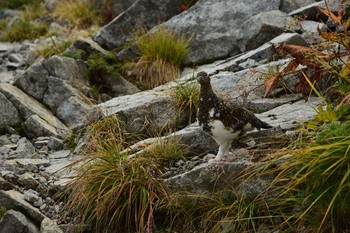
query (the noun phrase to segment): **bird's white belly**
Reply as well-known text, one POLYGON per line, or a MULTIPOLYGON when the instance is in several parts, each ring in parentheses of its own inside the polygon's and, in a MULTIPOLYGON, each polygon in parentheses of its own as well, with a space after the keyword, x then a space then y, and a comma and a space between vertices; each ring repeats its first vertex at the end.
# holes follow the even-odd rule
POLYGON ((230 141, 238 137, 238 135, 242 132, 240 131, 234 131, 226 129, 222 122, 218 120, 215 120, 208 123, 211 128, 212 135, 213 137, 218 143, 223 142, 230 141))

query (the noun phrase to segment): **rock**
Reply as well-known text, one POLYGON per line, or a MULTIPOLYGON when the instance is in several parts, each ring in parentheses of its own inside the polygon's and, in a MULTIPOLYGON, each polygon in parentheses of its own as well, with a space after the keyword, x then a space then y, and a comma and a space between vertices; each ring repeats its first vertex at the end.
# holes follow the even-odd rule
POLYGON ((289 103, 293 103, 301 99, 302 97, 298 94, 284 94, 286 95, 282 95, 275 98, 262 98, 253 100, 248 104, 247 105, 248 108, 258 110, 258 112, 264 112, 272 109, 285 104, 289 103))
POLYGON ((57 0, 45 0, 45 4, 44 5, 45 9, 49 12, 53 12, 55 10, 56 6, 59 1, 57 0))
POLYGON ((135 30, 139 29, 148 28, 153 28, 161 22, 163 22, 169 19, 176 14, 182 3, 182 0, 137 0, 132 6, 122 13, 112 21, 106 25, 97 33, 92 37, 96 42, 105 49, 110 50, 116 48, 120 48, 129 40, 133 39, 135 30))
POLYGON ((284 32, 292 20, 292 18, 287 14, 283 12, 278 10, 270 11, 260 13, 252 17, 248 20, 243 23, 238 36, 238 45, 241 51, 245 51, 253 49, 269 41, 284 32))
POLYGON ((102 54, 108 56, 110 52, 104 49, 97 43, 91 38, 88 38, 78 37, 74 42, 66 51, 66 53, 75 55, 80 56, 82 60, 86 61, 88 58, 90 54, 97 53, 102 54))
POLYGON ((50 138, 45 136, 46 137, 40 137, 36 138, 36 141, 35 139, 34 144, 35 148, 42 148, 43 146, 47 146, 48 143, 50 138))
MULTIPOLYGON (((263 102, 261 97, 264 95, 265 91, 261 74, 268 73, 268 70, 277 65, 281 67, 287 64, 290 60, 280 60, 276 62, 272 62, 255 68, 253 73, 250 69, 248 69, 233 73, 234 72, 221 72, 215 75, 211 76, 211 81, 214 92, 218 93, 228 101, 236 102, 240 104, 244 104, 246 107, 255 112, 259 112, 276 107, 277 104, 283 104, 283 100, 282 102, 276 101, 270 98, 266 98, 263 102), (259 100, 262 104, 260 105, 259 100)), ((285 98, 286 103, 292 100, 289 98, 285 98)), ((291 98, 295 100, 295 97, 291 98)))
POLYGON ((0 135, 0 147, 5 145, 9 145, 12 144, 12 143, 6 135, 2 135, 1 137, 0 135))
POLYGON ((17 182, 21 185, 27 188, 31 189, 35 189, 39 184, 37 180, 30 174, 29 173, 25 173, 23 174, 18 176, 18 178, 17 182))
POLYGON ((26 93, 38 100, 42 100, 44 96, 44 94, 47 88, 47 84, 46 77, 50 75, 49 74, 48 71, 44 68, 42 62, 40 62, 32 65, 21 75, 17 79, 14 84, 26 93))
POLYGON ((132 133, 147 133, 147 128, 151 127, 154 130, 161 130, 175 124, 178 110, 171 100, 169 93, 165 92, 160 92, 153 90, 151 90, 129 95, 117 97, 98 105, 89 115, 96 115, 96 111, 101 111, 105 117, 115 114, 124 121, 128 131, 132 133))
MULTIPOLYGON (((209 73, 214 73, 218 71, 238 71, 242 69, 242 63, 246 62, 249 59, 253 60, 260 63, 260 62, 265 60, 272 61, 276 53, 274 46, 282 43, 296 45, 306 46, 308 45, 305 39, 297 33, 283 33, 270 41, 255 49, 234 57, 228 58, 223 61, 217 61, 211 69, 204 69, 209 73)), ((246 69, 252 67, 243 67, 246 69)))
POLYGON ((39 233, 39 229, 23 214, 20 212, 14 210, 10 210, 6 212, 6 213, 3 217, 0 222, 0 232, 7 233, 24 233, 22 232, 29 233, 39 233))
POLYGON ((24 200, 29 201, 27 202, 33 203, 39 200, 40 196, 39 198, 39 193, 37 191, 30 189, 25 191, 24 192, 24 200))
POLYGON ((16 154, 16 158, 32 158, 36 153, 35 147, 33 145, 27 138, 23 137, 17 143, 17 147, 15 153, 16 154))
POLYGON ((23 124, 23 128, 26 134, 29 138, 34 138, 40 136, 50 136, 59 135, 60 133, 56 128, 49 124, 47 122, 37 115, 31 115, 23 124))
POLYGON ((302 35, 308 43, 308 44, 312 44, 316 42, 314 41, 321 41, 323 40, 318 31, 317 30, 318 27, 321 31, 326 31, 328 30, 326 25, 323 23, 307 20, 303 20, 300 22, 301 26, 301 27, 304 32, 302 35))
POLYGON ((25 73, 16 80, 15 85, 47 106, 54 112, 58 112, 57 117, 69 126, 81 123, 85 118, 86 111, 91 107, 92 103, 78 90, 83 90, 88 85, 87 80, 83 77, 86 73, 86 68, 84 64, 71 58, 54 56, 46 60, 45 60, 38 64, 36 63, 28 68, 25 73))
POLYGON ((26 171, 33 172, 38 170, 38 168, 42 166, 47 167, 50 165, 50 161, 46 159, 14 159, 13 162, 14 162, 21 168, 25 169, 26 171))
MULTIPOLYGON (((237 45, 237 41, 241 25, 255 15, 266 11, 277 10, 281 0, 244 1, 236 0, 199 0, 196 4, 186 11, 172 18, 160 26, 171 29, 176 33, 181 33, 187 38, 193 36, 189 46, 191 49, 188 59, 183 63, 186 65, 208 63, 215 60, 223 59, 241 52, 237 45)), ((265 32, 259 36, 265 37, 265 32)))
MULTIPOLYGON (((15 189, 15 185, 10 182, 6 181, 3 177, 0 176, 0 190, 4 190, 6 191, 8 190, 15 189)), ((1 207, 1 203, 0 205, 1 207)))
POLYGON ((50 138, 47 144, 47 145, 50 150, 60 150, 62 149, 64 145, 64 141, 61 139, 57 138, 53 136, 51 137, 50 138))
POLYGON ((315 2, 315 0, 282 0, 280 5, 279 9, 284 12, 289 13, 300 8, 308 5, 316 3, 315 2))
POLYGON ((184 145, 186 151, 188 151, 190 155, 197 155, 206 154, 213 151, 217 148, 217 144, 216 143, 211 136, 203 132, 203 130, 198 127, 197 123, 196 123, 176 132, 165 137, 165 139, 169 140, 174 140, 181 145, 184 145))
MULTIPOLYGON (((42 119, 55 128, 58 133, 65 132, 67 131, 67 127, 59 120, 49 111, 41 104, 31 97, 27 95, 19 89, 9 84, 2 83, 4 84, 0 84, 0 90, 15 106, 19 111, 20 115, 25 119, 29 119, 28 118, 33 115, 38 115, 42 119)), ((59 135, 54 135, 57 136, 59 135)))
POLYGON ((310 97, 307 103, 303 100, 293 103, 288 103, 275 108, 260 114, 256 114, 261 120, 265 121, 273 126, 278 126, 285 130, 290 130, 294 129, 306 120, 314 119, 315 112, 315 108, 323 102, 317 97, 310 97))
POLYGON ((7 71, 5 72, 1 72, 0 75, 0 83, 10 83, 12 84, 15 80, 15 76, 13 71, 7 71))
POLYGON ((247 166, 252 164, 247 156, 249 154, 246 150, 242 149, 234 152, 234 154, 230 154, 230 162, 220 161, 210 164, 204 163, 199 165, 195 167, 191 170, 182 174, 178 175, 165 180, 165 181, 169 186, 172 190, 192 192, 197 194, 210 193, 217 191, 226 187, 233 187, 238 186, 239 182, 234 182, 234 178, 244 170, 247 166))
POLYGON ((40 233, 63 233, 63 232, 57 224, 57 222, 48 218, 43 218, 45 219, 41 222, 40 233))
POLYGON ((88 103, 83 101, 79 98, 74 97, 72 96, 67 99, 61 103, 57 109, 57 117, 62 120, 65 124, 71 127, 86 123, 86 118, 88 114, 92 108, 91 103, 88 103))
POLYGON ((11 101, 9 101, 5 95, 0 92, 0 130, 4 129, 6 125, 7 126, 17 126, 21 121, 20 117, 16 108, 11 101))
POLYGON ((108 94, 109 94, 113 97, 117 96, 134 94, 135 93, 140 92, 140 91, 136 86, 125 79, 121 76, 120 75, 116 77, 116 76, 110 73, 102 73, 100 77, 108 88, 108 94))
MULTIPOLYGON (((325 5, 323 1, 319 2, 317 2, 300 8, 293 11, 288 14, 293 17, 296 16, 300 16, 306 19, 307 20, 317 21, 321 21, 326 22, 328 18, 326 15, 322 14, 319 10, 320 7, 325 8, 325 5)), ((326 2, 332 7, 333 4, 330 3, 336 1, 332 0, 326 2)))
POLYGON ((60 151, 57 151, 49 155, 49 158, 52 159, 57 159, 68 158, 69 154, 71 153, 70 150, 64 150, 60 151))
POLYGON ((41 222, 45 217, 37 208, 32 207, 32 205, 25 201, 23 196, 24 195, 19 192, 14 190, 10 190, 6 191, 0 190, 0 202, 3 207, 7 209, 11 209, 19 211, 32 220, 35 224, 39 225, 41 222))

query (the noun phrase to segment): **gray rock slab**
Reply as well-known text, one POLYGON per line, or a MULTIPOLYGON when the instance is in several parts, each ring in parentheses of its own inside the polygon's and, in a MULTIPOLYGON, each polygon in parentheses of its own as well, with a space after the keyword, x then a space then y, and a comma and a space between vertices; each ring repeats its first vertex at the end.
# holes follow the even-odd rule
POLYGON ((314 119, 315 111, 315 107, 322 105, 322 101, 317 97, 310 97, 307 103, 303 100, 292 103, 285 104, 265 112, 260 114, 256 114, 261 120, 265 121, 273 126, 279 126, 283 129, 288 130, 294 129, 298 126, 303 122, 307 120, 314 119))
POLYGON ((57 109, 57 114, 56 112, 57 117, 63 121, 67 126, 72 127, 82 124, 86 123, 87 117, 92 108, 92 103, 88 101, 83 101, 86 99, 84 98, 80 98, 76 96, 72 96, 60 103, 57 109))
MULTIPOLYGON (((274 47, 275 45, 283 43, 288 44, 306 46, 308 45, 306 41, 302 36, 297 33, 282 33, 282 34, 274 38, 270 41, 253 50, 247 52, 224 60, 215 62, 212 67, 208 71, 208 73, 213 73, 216 71, 233 71, 240 70, 239 68, 240 64, 250 59, 251 59, 257 62, 266 61, 272 61, 276 55, 276 51, 274 47)), ((247 69, 252 67, 244 67, 247 69)), ((202 67, 206 67, 205 65, 202 67)), ((206 70, 206 68, 203 69, 206 70)))
POLYGON ((40 232, 38 228, 38 227, 29 220, 25 215, 18 211, 12 210, 8 210, 0 221, 0 232, 7 233, 24 233, 22 232, 29 233, 38 233, 40 232))
POLYGON ((168 21, 162 24, 165 28, 170 28, 177 33, 183 33, 185 37, 189 38, 193 35, 192 39, 190 43, 191 52, 185 64, 199 64, 208 63, 215 60, 226 58, 241 52, 237 45, 237 41, 241 25, 255 15, 266 11, 277 10, 280 4, 280 0, 264 0, 258 1, 250 0, 246 1, 236 0, 199 0, 195 5, 183 13, 172 18, 168 21))
MULTIPOLYGON (((106 116, 117 114, 126 124, 128 131, 134 133, 141 133, 149 127, 155 130, 160 130, 175 124, 178 110, 171 99, 169 91, 163 91, 165 92, 151 90, 129 95, 117 97, 98 105, 94 111, 102 111, 103 115, 106 116)), ((95 114, 93 111, 91 114, 95 114)))
MULTIPOLYGON (((233 101, 244 105, 250 109, 256 112, 260 112, 274 107, 279 103, 271 98, 271 106, 266 99, 266 102, 261 102, 263 95, 264 97, 265 89, 263 83, 266 77, 273 68, 274 70, 277 65, 281 67, 285 66, 289 61, 288 59, 274 62, 259 66, 253 69, 248 69, 237 72, 220 72, 211 76, 211 83, 214 91, 220 96, 228 101, 233 101), (260 106, 259 100, 262 104, 260 106)), ((284 101, 288 102, 291 100, 287 98, 284 101)), ((280 104, 284 103, 282 98, 280 104)), ((196 71, 199 72, 200 70, 196 71)))
POLYGON ((22 90, 24 91, 31 96, 38 100, 42 100, 47 89, 47 83, 46 79, 49 75, 48 71, 44 68, 42 62, 39 62, 32 65, 21 75, 19 77, 15 82, 14 85, 18 87, 22 90))
POLYGON ((57 151, 49 155, 49 159, 57 159, 68 158, 69 154, 71 153, 70 150, 60 150, 62 151, 57 151))
POLYGON ((5 190, 0 190, 0 200, 1 206, 5 207, 7 209, 12 209, 18 211, 19 211, 34 222, 35 224, 40 225, 41 222, 45 217, 38 209, 33 207, 31 204, 24 200, 24 196, 20 192, 13 190, 3 191, 5 190))
POLYGON ((14 86, 8 84, 2 83, 0 86, 0 92, 4 94, 15 106, 19 111, 20 115, 25 119, 27 119, 31 116, 36 114, 42 119, 52 126, 59 132, 67 132, 67 127, 48 110, 41 104, 33 98, 27 95, 22 91, 14 86))
POLYGON ((32 158, 36 153, 35 147, 33 145, 27 138, 23 137, 17 143, 17 147, 15 151, 15 153, 17 156, 17 158, 32 158))
POLYGON ((249 103, 247 105, 248 108, 251 109, 255 110, 255 112, 264 112, 275 108, 282 105, 289 103, 293 103, 303 98, 302 97, 300 94, 284 94, 286 95, 279 96, 275 98, 262 98, 253 100, 249 103))
MULTIPOLYGON (((297 9, 289 13, 289 15, 294 16, 301 16, 308 20, 318 21, 320 20, 324 22, 326 22, 328 17, 320 13, 319 8, 327 9, 324 1, 320 1, 315 3, 314 3, 297 9)), ((337 0, 328 0, 327 3, 329 7, 330 11, 337 12, 339 5, 339 1, 337 0)))
POLYGON ((104 26, 101 30, 94 35, 93 38, 96 42, 104 48, 110 50, 116 48, 121 48, 126 42, 134 37, 134 30, 140 29, 145 27, 148 28, 153 28, 161 22, 166 21, 177 13, 177 9, 181 6, 182 2, 181 0, 137 0, 134 4, 125 11, 119 15, 112 21, 108 24, 104 26))
POLYGON ((106 84, 106 85, 110 87, 111 95, 113 96, 117 96, 133 94, 141 91, 134 85, 121 76, 120 75, 117 77, 114 75, 110 73, 104 73, 106 74, 101 74, 102 81, 103 80, 106 84))
POLYGON ((29 95, 32 96, 40 102, 49 107, 52 112, 57 113, 57 117, 70 127, 81 123, 85 118, 86 113, 92 105, 91 101, 80 91, 84 89, 89 84, 85 76, 87 71, 84 63, 67 57, 52 56, 48 59, 32 65, 18 78, 14 84, 29 95))
POLYGON ((25 187, 29 189, 35 189, 39 184, 39 182, 33 177, 34 176, 28 173, 24 173, 24 174, 18 176, 18 178, 17 182, 24 187, 25 187))
POLYGON ((14 162, 17 166, 26 170, 29 171, 36 170, 34 169, 38 170, 38 168, 42 166, 46 167, 50 165, 50 161, 47 159, 15 159, 11 161, 14 162))
POLYGON ((16 108, 12 102, 3 94, 0 91, 0 129, 4 129, 7 126, 14 126, 18 125, 21 121, 19 114, 16 108))
POLYGON ((6 52, 13 51, 17 46, 16 44, 12 43, 4 42, 0 42, 0 52, 6 52))
POLYGON ((283 0, 281 1, 280 10, 284 12, 289 13, 300 8, 308 5, 313 4, 317 1, 314 0, 283 0))
POLYGON ((179 191, 187 191, 199 194, 202 193, 211 193, 226 187, 234 187, 239 185, 239 182, 234 183, 234 178, 244 170, 247 166, 253 164, 249 160, 249 154, 246 150, 242 149, 230 155, 232 161, 221 161, 210 163, 204 163, 197 166, 191 170, 182 174, 175 176, 165 180, 166 184, 168 184, 171 189, 179 191))
POLYGON ((267 42, 284 32, 291 23, 292 19, 288 14, 278 10, 274 10, 270 11, 262 12, 252 17, 243 23, 239 31, 237 43, 241 51, 245 51, 249 50, 254 49, 267 42))
POLYGON ((185 150, 189 152, 192 155, 199 155, 206 154, 210 152, 215 151, 215 148, 217 148, 217 145, 213 138, 209 135, 203 132, 203 130, 199 128, 197 123, 195 123, 183 129, 169 135, 165 137, 164 138, 168 140, 170 139, 174 140, 181 145, 185 145, 185 150))
POLYGON ((37 115, 31 115, 23 124, 23 128, 26 134, 29 138, 35 138, 41 136, 56 136, 60 134, 60 132, 54 127, 37 115))
MULTIPOLYGON (((13 189, 17 188, 15 186, 15 185, 10 182, 6 180, 2 177, 0 175, 0 190, 5 190, 5 191, 13 189)), ((1 207, 1 203, 0 205, 1 207)))

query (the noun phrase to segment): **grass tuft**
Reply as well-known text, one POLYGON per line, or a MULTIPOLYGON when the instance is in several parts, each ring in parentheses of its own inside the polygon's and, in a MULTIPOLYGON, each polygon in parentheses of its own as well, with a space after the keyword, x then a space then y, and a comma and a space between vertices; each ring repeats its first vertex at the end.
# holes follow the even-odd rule
POLYGON ((15 21, 11 25, 7 24, 6 29, 1 36, 0 40, 13 42, 26 40, 27 39, 34 39, 47 34, 47 25, 46 25, 35 20, 38 18, 45 12, 43 8, 38 4, 33 5, 29 5, 25 6, 22 12, 20 17, 15 21))
POLYGON ((101 17, 99 11, 95 10, 91 1, 87 0, 63 0, 59 1, 53 13, 54 17, 67 22, 73 27, 76 27, 80 29, 86 29, 92 26, 98 26, 101 22, 101 17))
POLYGON ((94 229, 93 232, 150 232, 154 224, 154 219, 161 203, 167 200, 168 191, 161 177, 162 173, 161 169, 162 165, 171 163, 174 159, 181 157, 183 154, 181 147, 174 141, 160 142, 148 148, 143 152, 132 159, 128 159, 129 155, 125 152, 121 153, 127 146, 128 136, 123 123, 118 118, 113 116, 91 124, 90 129, 90 137, 83 152, 86 157, 81 167, 76 171, 76 175, 67 187, 66 193, 68 200, 66 207, 68 214, 76 216, 77 223, 82 225, 87 224, 94 229))
POLYGON ((167 30, 163 27, 159 27, 157 31, 145 34, 139 33, 136 34, 136 43, 139 49, 141 58, 135 63, 130 63, 126 65, 126 69, 131 70, 132 73, 135 73, 137 78, 145 89, 150 89, 175 79, 179 76, 181 63, 185 60, 189 52, 189 43, 191 39, 187 39, 182 35, 176 35, 172 30, 167 30))
POLYGON ((176 106, 179 110, 180 114, 184 112, 188 115, 188 123, 192 123, 195 121, 197 113, 199 97, 199 88, 197 84, 193 82, 192 82, 188 84, 180 84, 176 86, 173 90, 174 102, 176 106))
POLYGON ((62 55, 67 48, 72 44, 72 40, 71 40, 56 42, 52 38, 52 44, 46 45, 43 46, 38 48, 36 51, 37 54, 43 56, 44 58, 48 58, 55 55, 62 55))

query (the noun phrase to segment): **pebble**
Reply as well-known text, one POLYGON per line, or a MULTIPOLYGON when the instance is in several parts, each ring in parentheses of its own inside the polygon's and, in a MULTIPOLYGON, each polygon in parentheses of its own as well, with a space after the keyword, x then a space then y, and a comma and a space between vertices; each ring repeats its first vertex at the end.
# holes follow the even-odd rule
POLYGON ((32 203, 39 201, 40 197, 39 198, 39 193, 37 191, 30 189, 28 191, 27 189, 24 193, 24 199, 29 202, 32 203))

